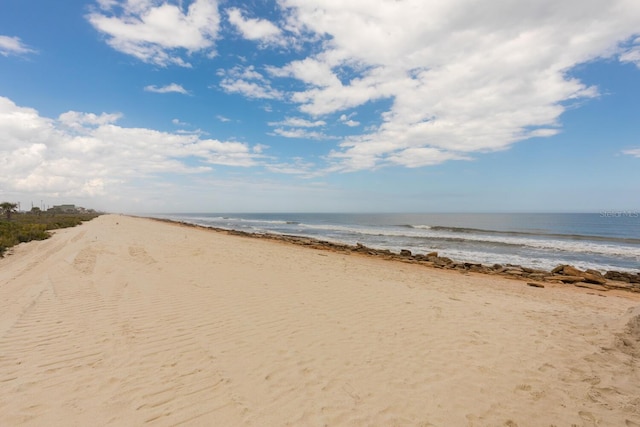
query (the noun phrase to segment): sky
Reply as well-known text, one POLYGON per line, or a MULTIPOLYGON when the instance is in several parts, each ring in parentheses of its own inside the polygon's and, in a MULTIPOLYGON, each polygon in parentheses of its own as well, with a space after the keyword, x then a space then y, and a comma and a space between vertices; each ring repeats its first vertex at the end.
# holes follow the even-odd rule
POLYGON ((324 0, 62 0, 1 0, 0 5, 0 200, 20 203, 22 209, 68 203, 113 212, 588 212, 640 210, 640 3, 636 0, 324 0))

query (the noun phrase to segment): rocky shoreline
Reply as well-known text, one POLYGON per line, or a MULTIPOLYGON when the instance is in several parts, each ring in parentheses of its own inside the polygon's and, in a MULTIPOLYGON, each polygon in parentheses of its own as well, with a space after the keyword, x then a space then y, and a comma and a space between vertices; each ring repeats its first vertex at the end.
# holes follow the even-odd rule
POLYGON ((260 233, 251 233, 242 231, 203 226, 186 222, 157 218, 150 218, 159 221, 179 224, 185 226, 210 230, 240 236, 285 242, 311 248, 348 254, 352 253, 392 260, 423 265, 428 267, 458 271, 463 273, 470 272, 492 275, 498 275, 524 281, 530 286, 543 288, 545 283, 565 284, 602 291, 616 289, 640 293, 640 272, 636 273, 613 271, 608 271, 604 274, 595 270, 580 270, 570 265, 559 265, 551 271, 536 269, 510 264, 496 264, 489 266, 477 263, 457 262, 449 258, 441 256, 436 252, 432 252, 425 254, 414 254, 406 249, 396 253, 389 250, 374 249, 360 244, 352 245, 337 243, 301 236, 260 233))

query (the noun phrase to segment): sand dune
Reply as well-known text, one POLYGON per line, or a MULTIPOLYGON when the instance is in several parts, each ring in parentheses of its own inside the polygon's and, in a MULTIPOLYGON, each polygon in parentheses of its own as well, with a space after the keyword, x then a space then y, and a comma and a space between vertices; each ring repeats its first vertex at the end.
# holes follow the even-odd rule
POLYGON ((119 425, 322 426, 326 425, 439 426, 640 426, 640 312, 638 295, 548 285, 542 290, 517 281, 434 270, 414 265, 296 247, 137 218, 107 215, 73 229, 59 230, 53 238, 16 247, 14 254, 0 261, 0 425, 52 426, 119 425))

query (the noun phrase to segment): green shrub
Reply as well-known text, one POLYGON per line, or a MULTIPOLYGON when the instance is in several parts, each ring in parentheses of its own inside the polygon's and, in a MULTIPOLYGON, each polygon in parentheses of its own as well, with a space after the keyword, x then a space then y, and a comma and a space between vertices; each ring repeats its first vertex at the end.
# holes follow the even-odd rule
POLYGON ((21 213, 14 213, 11 220, 0 219, 0 256, 1 258, 7 249, 19 243, 28 242, 34 240, 44 240, 51 236, 48 230, 72 227, 79 225, 84 221, 88 221, 100 215, 96 214, 46 214, 36 215, 21 213))
POLYGON ((33 240, 43 240, 51 236, 47 231, 47 226, 43 224, 24 224, 18 231, 17 238, 20 243, 27 242, 33 240))

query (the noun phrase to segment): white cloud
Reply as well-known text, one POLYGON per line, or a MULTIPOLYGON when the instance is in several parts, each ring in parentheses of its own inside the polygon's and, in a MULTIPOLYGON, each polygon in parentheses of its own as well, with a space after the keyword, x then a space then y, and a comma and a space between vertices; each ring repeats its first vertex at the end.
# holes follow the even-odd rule
POLYGON ((636 38, 633 44, 622 52, 619 57, 622 62, 630 62, 635 64, 640 69, 640 37, 636 38))
POLYGON ((224 123, 232 121, 231 120, 231 119, 226 117, 222 115, 216 115, 216 118, 220 121, 224 123))
POLYGON ((237 66, 228 70, 218 70, 217 75, 221 77, 220 87, 227 93, 236 93, 241 94, 249 98, 260 99, 283 99, 285 94, 279 90, 272 88, 270 82, 252 66, 244 67, 237 66))
POLYGON ((306 36, 315 34, 318 41, 315 55, 278 67, 267 68, 275 78, 294 78, 307 86, 289 95, 302 112, 318 116, 342 111, 379 100, 388 99, 392 105, 380 118, 382 123, 371 132, 346 139, 331 156, 343 170, 367 168, 389 163, 411 166, 433 164, 451 159, 468 158, 470 154, 504 149, 517 142, 535 136, 553 135, 558 132, 559 121, 567 102, 598 96, 597 88, 589 87, 567 73, 576 65, 620 53, 620 60, 639 64, 637 43, 620 52, 619 45, 638 32, 640 9, 637 3, 624 0, 595 0, 577 5, 571 0, 543 0, 525 3, 513 0, 487 4, 469 0, 452 0, 448 2, 357 0, 345 4, 337 0, 280 0, 288 19, 286 30, 306 36))
POLYGON ((305 127, 303 128, 314 127, 325 126, 327 122, 320 120, 314 121, 310 121, 305 119, 294 117, 286 117, 285 120, 277 122, 269 122, 268 125, 271 126, 277 126, 300 127, 305 127))
POLYGON ((104 193, 119 194, 124 187, 137 180, 152 177, 161 183, 163 174, 194 174, 211 171, 211 165, 221 165, 245 167, 259 165, 265 146, 253 147, 244 143, 203 138, 197 134, 182 134, 162 132, 143 128, 127 128, 116 125, 119 114, 95 114, 70 111, 62 114, 55 120, 40 116, 35 109, 18 106, 8 98, 0 97, 0 132, 3 136, 3 142, 0 146, 0 187, 6 192, 16 192, 54 196, 95 196, 104 193))
POLYGON ((78 129, 83 129, 87 126, 100 126, 117 122, 123 115, 119 113, 111 113, 113 114, 104 113, 97 115, 93 113, 83 113, 74 111, 70 111, 60 115, 57 120, 66 127, 78 129))
POLYGON ((183 129, 179 129, 175 131, 176 134, 185 135, 195 135, 201 137, 205 135, 208 135, 208 133, 201 130, 202 129, 187 130, 183 129))
POLYGON ((268 69, 272 74, 281 77, 289 76, 300 80, 310 85, 317 87, 336 87, 341 86, 341 82, 334 73, 330 64, 318 59, 310 58, 304 58, 306 59, 294 61, 279 69, 274 67, 268 69))
POLYGON ((23 43, 19 37, 12 37, 8 36, 0 35, 0 55, 7 57, 11 55, 22 55, 32 53, 37 52, 23 43))
POLYGON ((189 126, 189 123, 181 121, 181 120, 177 118, 173 118, 175 119, 172 119, 172 123, 177 126, 189 126))
POLYGON ((412 168, 439 164, 449 160, 470 160, 469 158, 458 154, 444 151, 435 148, 425 147, 417 147, 415 148, 409 148, 392 154, 387 157, 387 160, 392 163, 412 168))
POLYGON ((318 140, 337 139, 322 132, 309 130, 309 128, 322 127, 327 124, 325 121, 321 120, 312 121, 298 117, 285 117, 285 119, 281 121, 268 123, 269 126, 276 127, 270 135, 276 135, 288 138, 318 140))
POLYGON ((100 8, 104 10, 109 10, 117 6, 119 0, 97 0, 97 2, 100 8))
POLYGON ((144 90, 150 92, 163 94, 168 93, 178 93, 188 95, 190 93, 180 85, 175 83, 171 83, 171 84, 160 87, 153 85, 149 85, 144 88, 144 90))
POLYGON ((266 149, 270 147, 268 145, 260 144, 255 144, 252 149, 253 152, 259 154, 260 154, 266 149))
POLYGON ((222 69, 217 70, 216 74, 220 77, 228 77, 236 79, 267 81, 267 79, 259 72, 254 68, 256 67, 252 65, 247 67, 240 66, 236 66, 228 70, 222 69))
POLYGON ((283 128, 277 128, 273 130, 273 134, 288 138, 305 139, 319 140, 336 139, 321 132, 315 131, 310 131, 306 129, 298 128, 285 129, 283 128))
POLYGON ((355 127, 360 125, 360 122, 350 119, 354 115, 352 114, 351 114, 347 116, 346 114, 342 114, 339 120, 344 124, 347 126, 351 127, 355 127))
POLYGON ((227 11, 229 22, 235 26, 245 39, 257 41, 260 41, 267 44, 283 44, 284 42, 281 38, 282 32, 277 26, 267 20, 254 18, 246 19, 240 9, 236 8, 229 8, 227 11))
POLYGON ((286 163, 279 163, 271 164, 267 166, 267 170, 274 173, 284 174, 291 175, 298 175, 304 177, 312 177, 317 176, 312 172, 316 166, 314 164, 303 159, 298 157, 293 159, 292 162, 286 163))
POLYGON ((252 82, 240 79, 236 80, 228 78, 222 80, 220 85, 226 93, 239 93, 249 98, 262 99, 282 99, 284 95, 278 90, 271 88, 269 85, 252 82))
POLYGON ((634 149, 624 150, 622 154, 629 155, 640 158, 640 148, 635 148, 637 149, 634 149))
POLYGON ((187 67, 191 65, 180 56, 181 51, 185 51, 189 54, 205 50, 211 54, 220 24, 217 0, 196 0, 191 3, 185 13, 182 9, 182 1, 174 5, 167 1, 160 3, 149 0, 123 0, 118 2, 107 0, 101 0, 100 5, 103 10, 90 13, 87 18, 96 29, 107 36, 107 43, 116 50, 135 57, 145 62, 164 67, 171 64, 187 67))

